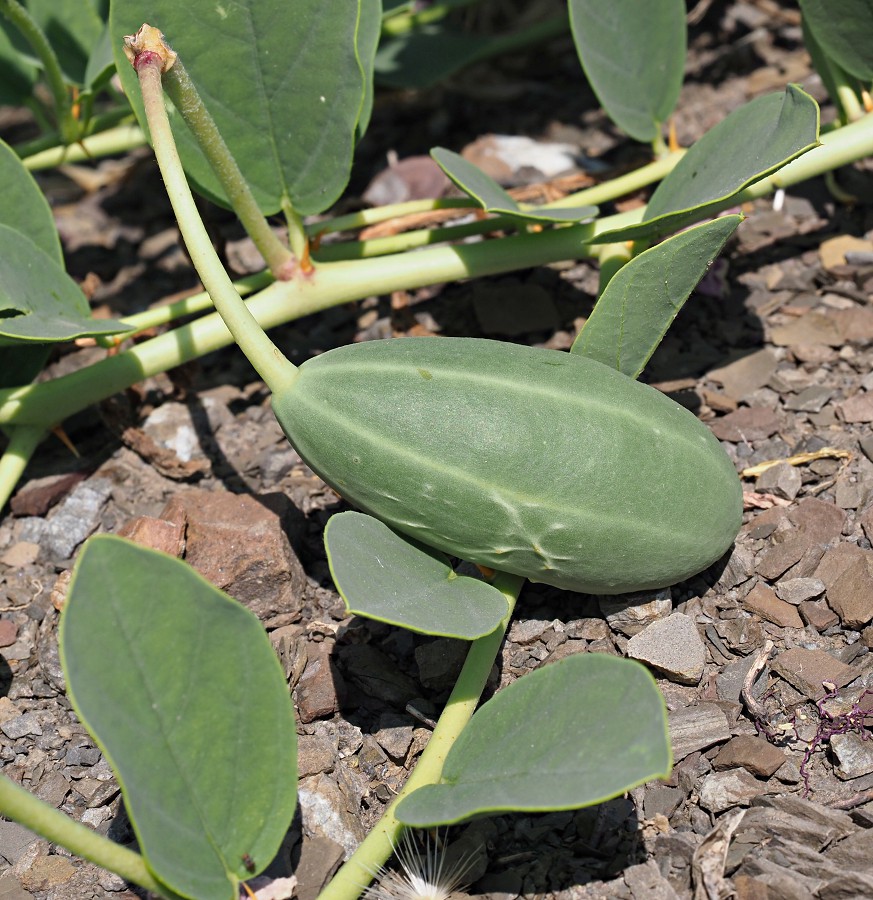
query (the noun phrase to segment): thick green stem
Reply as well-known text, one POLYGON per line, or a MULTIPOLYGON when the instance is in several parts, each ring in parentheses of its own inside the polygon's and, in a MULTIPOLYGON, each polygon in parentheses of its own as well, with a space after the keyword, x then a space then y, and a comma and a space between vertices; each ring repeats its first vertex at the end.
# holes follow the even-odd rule
POLYGON ((355 900, 380 867, 384 865, 397 846, 404 827, 395 814, 398 804, 419 787, 439 781, 447 754, 474 713, 501 644, 524 579, 518 576, 499 573, 493 583, 505 596, 509 605, 507 616, 494 632, 472 643, 458 679, 428 744, 406 783, 370 833, 319 896, 318 900, 355 900))
POLYGON ((174 898, 152 875, 139 854, 114 842, 70 818, 30 793, 4 776, 0 775, 0 809, 3 815, 25 826, 50 841, 61 845, 75 854, 119 875, 123 878, 163 897, 174 898))
POLYGON ((236 341, 258 373, 274 393, 290 385, 296 377, 297 368, 285 358, 265 333, 234 288, 215 251, 197 210, 181 164, 164 104, 161 73, 163 62, 157 53, 147 50, 136 57, 135 68, 138 73, 146 115, 158 164, 181 232, 193 264, 216 308, 236 341))
POLYGON ((66 144, 71 144, 79 139, 79 126, 72 114, 72 106, 71 97, 57 57, 46 36, 38 24, 24 7, 16 0, 0 0, 0 10, 12 23, 23 36, 40 59, 54 103, 56 122, 62 141, 66 144))
POLYGON ((31 426, 24 425, 7 428, 8 438, 8 445, 0 460, 0 497, 4 498, 0 504, 0 509, 13 492, 34 452, 47 433, 47 429, 42 426, 31 426))
POLYGON ((196 139, 201 150, 218 178, 233 209, 263 257, 269 269, 278 280, 287 280, 295 271, 294 255, 273 231, 260 209, 248 184, 191 79, 181 60, 176 56, 174 64, 162 75, 165 90, 196 139))

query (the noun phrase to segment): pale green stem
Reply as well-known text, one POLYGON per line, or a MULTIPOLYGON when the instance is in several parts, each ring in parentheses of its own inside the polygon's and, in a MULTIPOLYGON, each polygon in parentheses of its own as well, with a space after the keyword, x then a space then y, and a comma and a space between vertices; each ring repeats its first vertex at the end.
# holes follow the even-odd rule
POLYGON ((478 203, 467 197, 455 198, 423 199, 371 208, 311 223, 306 226, 306 231, 309 236, 355 230, 392 219, 432 212, 436 210, 455 208, 478 209, 478 203))
POLYGON ((199 94, 181 60, 178 56, 171 68, 163 74, 163 84, 167 93, 189 128, 218 179, 234 211, 275 277, 280 280, 290 278, 295 268, 294 256, 272 229, 261 211, 245 178, 199 94))
MULTIPOLYGON (((24 472, 28 463, 39 445, 47 433, 47 428, 43 426, 20 425, 6 429, 8 444, 0 460, 0 493, 11 494, 24 472)), ((9 496, 4 496, 0 509, 4 505, 9 496)))
POLYGON ((359 847, 319 895, 318 900, 355 900, 395 850, 404 827, 395 814, 398 803, 422 786, 439 782, 446 756, 474 713, 504 637, 515 603, 524 581, 522 577, 499 573, 492 584, 502 592, 508 603, 508 612, 501 625, 490 634, 472 642, 459 677, 427 745, 405 785, 359 847))
POLYGON ((139 854, 114 842, 67 816, 50 805, 34 796, 5 776, 0 775, 0 810, 4 816, 18 822, 50 841, 59 844, 75 854, 119 875, 123 878, 163 897, 174 897, 152 875, 139 854))
POLYGON ((621 243, 601 245, 599 256, 600 263, 598 297, 602 294, 612 277, 632 258, 633 254, 627 243, 621 243))
POLYGON ((0 11, 8 18, 27 41, 42 63, 44 73, 54 102, 56 122, 62 141, 66 144, 73 144, 79 138, 79 127, 72 115, 71 97, 57 57, 46 36, 38 24, 24 7, 16 0, 0 0, 0 11))
MULTIPOLYGON (((162 306, 158 306, 123 318, 118 321, 133 329, 117 335, 99 335, 94 339, 101 347, 115 347, 127 340, 146 330, 168 324, 183 317, 205 312, 213 308, 212 300, 207 292, 200 292, 189 297, 162 306)), ((266 271, 242 278, 234 283, 234 288, 241 297, 247 296, 256 290, 262 289, 273 282, 273 278, 266 271)))
POLYGON ((287 195, 282 198, 281 204, 288 228, 289 240, 292 250, 298 259, 303 259, 306 252, 307 238, 307 234, 302 219, 293 207, 290 200, 287 195))
POLYGON ((215 251, 197 210, 181 164, 164 104, 161 75, 161 62, 156 54, 146 53, 140 55, 135 66, 139 77, 145 111, 156 157, 181 233, 193 264, 216 309, 239 345, 260 376, 274 393, 291 384, 296 376, 296 367, 286 359, 265 333, 236 291, 215 251))
POLYGON ((128 124, 86 137, 79 143, 72 144, 67 147, 54 147, 32 154, 22 160, 24 166, 31 171, 55 167, 64 163, 86 162, 105 156, 124 153, 146 144, 145 135, 136 124, 128 124))
POLYGON ((396 36, 408 33, 423 25, 442 20, 448 14, 454 10, 479 3, 482 0, 443 0, 443 2, 434 4, 423 10, 413 13, 408 12, 388 16, 383 20, 382 31, 383 35, 396 36))

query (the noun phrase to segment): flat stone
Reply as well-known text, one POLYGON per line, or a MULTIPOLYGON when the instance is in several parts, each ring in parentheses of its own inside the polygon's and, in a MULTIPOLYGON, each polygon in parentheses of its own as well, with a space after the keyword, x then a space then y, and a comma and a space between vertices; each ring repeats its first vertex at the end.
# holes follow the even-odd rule
POLYGON ((772 327, 769 331, 770 341, 777 346, 791 346, 809 344, 823 344, 834 347, 840 347, 844 342, 839 324, 831 317, 824 313, 812 311, 785 324, 772 327))
POLYGON ((803 602, 821 596, 825 591, 825 584, 818 578, 802 577, 800 578, 791 578, 783 580, 776 585, 776 595, 781 599, 790 604, 796 606, 803 602))
POLYGON ((304 779, 300 782, 298 792, 298 801, 305 829, 308 835, 326 837, 342 848, 346 855, 352 854, 365 835, 364 827, 360 818, 357 814, 360 804, 360 798, 352 797, 348 789, 343 789, 333 777, 323 774, 304 779))
POLYGON ((778 361, 772 350, 766 348, 745 356, 723 367, 711 371, 707 374, 708 379, 723 386, 726 395, 738 401, 742 400, 748 395, 766 385, 776 370, 778 361))
POLYGON ((839 618, 830 608, 824 600, 808 600, 800 603, 798 608, 801 616, 805 623, 813 627, 820 633, 835 625, 839 622, 839 618))
MULTIPOLYGON (((0 820, 0 854, 9 864, 14 864, 22 854, 26 848, 33 844, 37 839, 34 833, 15 822, 0 820)), ((0 900, 4 897, 0 891, 0 900)))
POLYGON ((74 472, 61 475, 46 477, 29 481, 10 501, 10 508, 14 515, 20 517, 43 517, 79 483, 86 477, 86 472, 74 472))
POLYGON ((834 389, 819 385, 812 385, 793 397, 788 397, 784 404, 785 408, 792 411, 819 413, 835 393, 834 389))
POLYGON ((822 650, 812 650, 796 647, 779 654, 771 663, 771 667, 792 686, 810 699, 820 699, 826 692, 821 683, 826 682, 835 684, 838 688, 844 686, 854 679, 858 673, 851 667, 841 662, 822 650))
POLYGON ((668 617, 672 611, 671 589, 667 588, 661 590, 622 595, 618 598, 603 596, 598 598, 599 607, 609 626, 613 630, 630 637, 639 633, 650 624, 668 617))
POLYGON ((297 615, 302 609, 307 576, 291 545, 285 528, 295 509, 284 494, 270 493, 256 497, 191 488, 177 492, 158 517, 173 524, 185 523, 186 531, 185 560, 216 586, 228 593, 264 620, 282 614, 297 615))
POLYGON ((393 760, 402 762, 405 758, 413 740, 414 728, 405 717, 398 717, 392 713, 380 717, 380 728, 374 735, 378 743, 393 760))
POLYGON ((697 704, 669 712, 668 722, 674 761, 678 762, 693 752, 730 739, 730 727, 727 717, 722 709, 714 703, 701 702, 697 704))
POLYGON ((302 723, 306 723, 332 715, 339 710, 344 689, 344 681, 331 663, 331 644, 324 642, 312 644, 308 649, 308 660, 295 692, 298 715, 302 723))
POLYGON ((866 423, 873 422, 873 392, 866 392, 864 393, 859 393, 839 404, 837 408, 843 421, 849 423, 866 423))
POLYGON ((873 242, 851 235, 843 234, 824 240, 819 247, 819 255, 823 268, 829 270, 846 264, 846 253, 868 252, 873 251, 873 242))
POLYGON ((873 570, 866 557, 851 562, 839 577, 835 579, 828 589, 827 598, 830 606, 839 617, 843 625, 856 630, 860 630, 873 619, 873 570))
POLYGON ((33 891, 46 891, 70 880, 76 874, 76 869, 70 860, 65 857, 56 855, 39 855, 31 867, 25 871, 16 873, 22 885, 27 889, 33 891))
POLYGON ((22 568, 32 564, 37 560, 40 550, 40 544, 27 541, 19 541, 6 550, 0 557, 0 563, 12 568, 22 568))
POLYGON ((830 746, 838 761, 835 771, 839 778, 849 780, 873 773, 873 740, 865 740, 858 734, 852 732, 844 734, 834 734, 830 739, 830 746))
POLYGON ((661 873, 655 860, 650 860, 646 862, 625 868, 623 875, 626 884, 635 898, 647 898, 647 900, 679 900, 679 896, 671 884, 661 873))
POLYGON ((118 532, 119 536, 127 538, 143 546, 161 551, 177 558, 181 558, 185 550, 185 530, 186 524, 184 520, 173 522, 149 516, 140 516, 125 523, 118 532))
POLYGON ((50 557, 62 560, 69 559, 74 552, 99 525, 101 513, 112 492, 112 484, 107 478, 93 478, 78 485, 73 491, 57 508, 48 520, 43 538, 44 546, 50 557))
POLYGON ((788 515, 789 520, 799 529, 812 531, 816 533, 821 543, 829 543, 840 536, 846 521, 846 513, 834 504, 814 497, 809 497, 801 501, 788 515))
POLYGON ((797 468, 786 462, 781 462, 764 471, 756 480, 755 490, 761 493, 769 493, 788 500, 794 500, 799 492, 802 485, 802 477, 797 468))
POLYGON ((835 489, 835 499, 836 505, 843 509, 858 509, 864 507, 870 495, 870 485, 862 480, 851 480, 847 478, 840 478, 837 482, 835 489))
POLYGON ((66 779, 60 772, 57 771, 50 774, 45 775, 33 792, 37 797, 55 808, 59 808, 63 803, 66 797, 69 792, 70 786, 66 779))
POLYGON ((738 702, 745 678, 755 659, 754 653, 730 663, 723 667, 716 677, 716 687, 719 700, 738 702))
POLYGON ((685 796, 685 792, 679 788, 655 782, 646 786, 644 798, 644 812, 645 818, 651 820, 657 815, 661 815, 668 819, 673 815, 685 796))
POLYGON ((11 646, 16 642, 18 635, 18 626, 10 619, 4 618, 0 618, 0 647, 7 647, 11 646))
POLYGON ((852 563, 859 559, 869 559, 868 565, 873 566, 873 553, 863 549, 856 544, 848 542, 842 542, 828 549, 824 554, 813 576, 823 582, 827 590, 839 578, 852 563))
POLYGON ((421 684, 430 690, 441 690, 453 686, 465 661, 469 644, 463 641, 441 638, 426 644, 422 644, 415 648, 415 657, 421 684))
POLYGON ((317 835, 302 843, 300 857, 295 869, 297 880, 297 889, 295 896, 300 900, 315 900, 344 859, 345 853, 342 845, 327 837, 321 835, 317 835))
POLYGON ((342 662, 349 679, 357 684, 367 697, 373 697, 386 703, 390 706, 402 710, 409 701, 420 695, 420 689, 414 681, 399 670, 395 663, 384 653, 372 645, 362 644, 343 647, 342 662))
POLYGON ((671 680, 684 684, 696 685, 702 676, 705 663, 705 647, 693 620, 681 613, 674 613, 666 618, 653 623, 629 639, 626 650, 628 657, 638 660, 654 668, 671 680))
POLYGON ((740 768, 721 772, 714 772, 704 777, 699 790, 699 799, 701 807, 715 814, 720 813, 735 806, 746 806, 753 798, 767 791, 766 785, 744 769, 740 768))
POLYGON ((860 872, 848 871, 820 887, 816 893, 817 900, 858 900, 858 898, 873 897, 873 875, 860 872))
POLYGON ((782 627, 803 628, 803 623, 798 612, 792 605, 777 597, 772 589, 759 582, 742 601, 744 607, 750 611, 773 623, 782 627))
POLYGON ((778 431, 780 426, 779 418, 774 410, 766 407, 743 407, 709 423, 711 430, 718 439, 732 442, 753 441, 766 439, 778 431))
POLYGON ((42 728, 35 712, 27 712, 20 715, 0 723, 0 728, 6 736, 13 740, 29 735, 39 736, 43 733, 42 728))
POLYGON ((769 778, 783 765, 787 758, 784 752, 763 738, 751 735, 739 735, 731 739, 719 752, 713 761, 713 769, 720 770, 742 767, 758 777, 769 778))
POLYGON ((298 778, 302 778, 332 771, 334 767, 336 754, 334 745, 325 735, 298 735, 298 778))

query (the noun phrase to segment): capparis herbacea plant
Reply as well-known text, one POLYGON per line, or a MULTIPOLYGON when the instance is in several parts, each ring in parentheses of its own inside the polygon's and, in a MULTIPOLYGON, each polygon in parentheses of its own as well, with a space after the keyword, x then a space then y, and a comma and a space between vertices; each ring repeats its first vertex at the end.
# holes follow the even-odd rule
MULTIPOLYGON (((0 423, 8 439, 0 464, 0 502, 5 503, 40 442, 68 416, 143 379, 236 341, 271 390, 276 418, 302 458, 359 511, 335 514, 324 533, 331 573, 350 613, 470 643, 467 660, 425 751, 397 799, 323 892, 322 898, 355 898, 390 856, 405 827, 450 824, 495 812, 570 809, 598 803, 671 770, 664 704, 649 673, 634 662, 594 653, 573 656, 524 676, 474 712, 525 578, 586 593, 615 594, 670 585, 706 568, 728 551, 741 521, 741 487, 730 461, 705 427, 670 400, 636 380, 684 302, 742 220, 723 211, 859 159, 873 150, 873 120, 866 88, 873 80, 873 17, 862 0, 802 1, 805 40, 840 117, 821 134, 817 104, 797 86, 747 102, 685 152, 664 140, 683 79, 685 3, 571 0, 552 18, 519 21, 501 35, 458 32, 451 12, 476 0, 421 4, 372 0, 245 0, 233 4, 132 0, 77 3, 1 0, 0 60, 12 75, 0 86, 0 102, 28 104, 44 127, 43 137, 23 147, 0 146, 0 293, 0 423), (382 207, 332 218, 325 214, 343 194, 355 145, 366 129, 377 83, 420 87, 462 66, 570 28, 585 74, 605 110, 628 135, 653 147, 652 163, 549 205, 524 206, 450 148, 431 151, 461 196, 382 207), (206 290, 202 295, 116 321, 92 319, 81 289, 68 277, 50 210, 27 170, 124 150, 150 141, 190 256, 206 290), (569 353, 470 338, 398 339, 337 348, 295 367, 264 330, 363 297, 585 257, 600 260, 601 288, 597 304, 569 353), (188 187, 234 210, 265 259, 265 272, 232 284, 207 236, 188 187), (34 382, 55 344, 84 336, 112 350, 104 359, 65 376, 34 382), (458 218, 433 228, 365 241, 352 237, 366 225, 419 212, 456 209, 458 218), (597 207, 657 182, 646 208, 602 217, 597 207), (160 325, 174 328, 131 346, 129 337, 160 325), (483 579, 459 574, 456 559, 480 565, 483 579), (288 240, 278 237, 266 218, 280 213, 288 240)), ((60 624, 60 650, 70 701, 116 773, 137 838, 138 851, 119 846, 0 777, 0 811, 162 897, 229 900, 274 859, 296 804, 296 730, 284 676, 258 619, 181 562, 113 536, 92 537, 78 558, 60 624)))

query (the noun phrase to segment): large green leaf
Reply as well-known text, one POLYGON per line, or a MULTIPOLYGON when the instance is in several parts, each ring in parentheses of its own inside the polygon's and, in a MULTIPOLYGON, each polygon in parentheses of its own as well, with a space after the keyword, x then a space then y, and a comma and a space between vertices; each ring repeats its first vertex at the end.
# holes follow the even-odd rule
POLYGON ((65 341, 80 337, 120 333, 130 329, 116 320, 99 320, 91 318, 88 303, 81 290, 54 258, 23 234, 0 223, 0 345, 13 341, 40 342, 65 341))
POLYGON ((575 809, 608 800, 652 778, 667 776, 672 765, 664 702, 650 673, 637 663, 603 654, 580 653, 524 676, 502 691, 477 711, 448 754, 443 768, 441 784, 423 786, 399 803, 396 817, 405 824, 420 827, 455 823, 477 815, 508 811, 541 811, 575 809))
POLYGON ((199 900, 236 900, 239 880, 251 877, 243 858, 250 857, 259 871, 272 861, 289 826, 296 802, 296 730, 284 675, 258 618, 180 561, 116 537, 100 535, 88 542, 77 563, 60 624, 60 652, 73 707, 115 770, 144 857, 157 878, 179 894, 199 900))
POLYGON ((328 523, 324 537, 331 573, 349 612, 423 633, 472 640, 492 632, 508 614, 507 601, 499 590, 478 579, 456 575, 444 554, 399 535, 377 519, 357 512, 344 512, 333 516, 328 523))
POLYGON ((796 85, 790 85, 785 91, 759 97, 736 110, 697 141, 656 189, 646 209, 644 222, 597 235, 596 242, 614 242, 666 234, 706 217, 708 211, 720 208, 734 195, 818 144, 819 110, 814 100, 796 85))
POLYGON ((441 147, 431 149, 432 157, 456 186, 470 197, 484 210, 490 213, 505 215, 521 220, 543 223, 570 222, 576 223, 591 219, 597 215, 597 208, 592 206, 580 207, 548 208, 544 207, 521 209, 514 199, 486 173, 456 153, 441 147))
POLYGON ((3 186, 2 200, 0 200, 0 224, 8 226, 24 235, 51 257, 59 265, 64 265, 60 240, 49 204, 32 175, 25 167, 13 149, 0 139, 0 182, 3 186))
POLYGON ((608 365, 635 379, 639 375, 688 297, 742 220, 742 215, 725 216, 675 235, 631 260, 610 280, 570 350, 608 365))
POLYGON ((873 4, 868 0, 799 0, 805 23, 823 50, 845 70, 864 82, 873 81, 873 4))
MULTIPOLYGON (((143 127, 145 123, 137 77, 122 51, 122 37, 136 32, 145 21, 160 29, 183 62, 265 214, 277 213, 286 196, 300 215, 322 212, 338 198, 348 182, 357 123, 364 99, 364 79, 358 55, 357 34, 360 1, 326 3, 322 0, 238 0, 232 4, 200 0, 117 0, 111 6, 110 25, 121 80, 143 127)), ((200 188, 216 198, 223 195, 217 181, 177 112, 171 116, 185 169, 200 188)))
POLYGON ((686 49, 685 0, 648 0, 644 4, 634 0, 569 0, 571 29, 582 66, 595 93, 610 118, 633 138, 647 143, 659 135, 661 126, 672 112, 678 99, 682 84, 686 49))

